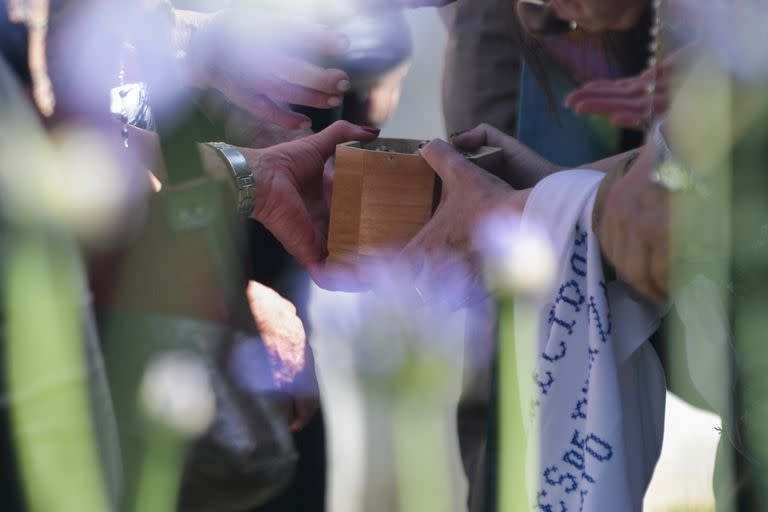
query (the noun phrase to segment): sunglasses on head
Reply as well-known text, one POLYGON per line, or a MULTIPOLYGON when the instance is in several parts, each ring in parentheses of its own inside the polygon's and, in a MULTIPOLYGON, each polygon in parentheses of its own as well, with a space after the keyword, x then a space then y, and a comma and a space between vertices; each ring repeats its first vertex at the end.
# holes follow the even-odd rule
POLYGON ((522 26, 526 31, 535 36, 545 37, 563 34, 571 31, 572 27, 571 23, 560 19, 550 7, 551 0, 518 0, 516 8, 518 16, 522 26))

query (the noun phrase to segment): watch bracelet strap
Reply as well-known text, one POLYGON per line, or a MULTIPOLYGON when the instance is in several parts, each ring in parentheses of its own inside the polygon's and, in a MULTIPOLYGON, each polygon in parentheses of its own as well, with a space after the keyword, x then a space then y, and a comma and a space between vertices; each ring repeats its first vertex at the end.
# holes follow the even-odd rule
POLYGON ((692 191, 700 194, 707 195, 707 188, 698 177, 695 172, 678 160, 670 148, 664 135, 661 130, 664 120, 656 122, 652 130, 652 140, 658 152, 658 161, 650 176, 651 181, 655 184, 671 192, 685 192, 692 191), (663 168, 674 168, 679 174, 676 178, 677 183, 667 175, 666 178, 663 168))
POLYGON ((220 142, 207 142, 205 144, 213 148, 226 164, 232 175, 237 193, 237 210, 244 217, 249 217, 252 212, 254 207, 255 191, 255 182, 250 168, 243 154, 235 147, 226 143, 220 142))

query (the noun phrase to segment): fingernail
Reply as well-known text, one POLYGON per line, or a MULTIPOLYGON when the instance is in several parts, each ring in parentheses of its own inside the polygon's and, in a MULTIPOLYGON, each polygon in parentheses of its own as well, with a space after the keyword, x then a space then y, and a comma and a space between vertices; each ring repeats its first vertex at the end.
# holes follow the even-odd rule
POLYGON ((449 138, 453 139, 454 138, 464 134, 468 132, 468 130, 461 130, 453 132, 449 136, 449 138))
POLYGON ((381 132, 380 128, 373 127, 367 126, 360 126, 360 128, 367 132, 371 134, 377 135, 381 132))
POLYGON ((351 84, 349 80, 342 80, 338 82, 337 86, 337 90, 340 92, 346 92, 351 88, 351 84))
POLYGON ((308 121, 303 121, 299 126, 300 129, 305 129, 303 130, 310 129, 312 126, 312 121, 310 120, 306 120, 308 121))
POLYGON ((337 107, 341 104, 342 100, 340 97, 336 96, 332 97, 327 100, 327 104, 331 107, 337 107))

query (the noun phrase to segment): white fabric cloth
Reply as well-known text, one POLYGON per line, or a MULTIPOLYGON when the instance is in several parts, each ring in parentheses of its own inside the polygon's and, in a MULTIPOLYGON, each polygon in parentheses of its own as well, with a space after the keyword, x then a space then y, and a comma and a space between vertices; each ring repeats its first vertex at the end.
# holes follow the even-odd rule
MULTIPOLYGON (((528 431, 538 437, 539 454, 537 474, 528 476, 535 487, 532 499, 538 510, 546 512, 606 511, 642 511, 643 497, 661 450, 665 401, 665 380, 660 362, 647 340, 659 325, 662 311, 637 299, 622 282, 604 283, 599 243, 591 230, 592 206, 602 174, 585 169, 557 173, 544 180, 532 190, 521 222, 548 231, 553 241, 559 274, 556 284, 538 298, 535 305, 538 324, 536 373, 533 394, 538 428, 528 431)), ((516 323, 518 351, 523 350, 521 343, 530 343, 520 322, 516 323)), ((531 308, 530 302, 519 300, 515 307, 517 319, 531 308)))

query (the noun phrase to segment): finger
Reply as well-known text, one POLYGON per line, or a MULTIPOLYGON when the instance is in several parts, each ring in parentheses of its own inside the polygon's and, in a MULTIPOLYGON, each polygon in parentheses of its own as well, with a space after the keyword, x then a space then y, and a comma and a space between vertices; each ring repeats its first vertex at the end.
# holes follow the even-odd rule
POLYGON ((335 108, 342 104, 342 96, 338 93, 328 94, 312 89, 291 83, 276 79, 269 79, 267 80, 260 80, 258 85, 251 84, 255 90, 259 90, 263 94, 267 96, 273 101, 317 108, 322 109, 335 108))
MULTIPOLYGON (((632 114, 637 115, 647 113, 650 101, 649 97, 645 95, 633 98, 597 98, 580 101, 573 106, 573 110, 578 114, 583 115, 597 115, 632 114)), ((662 112, 667 110, 668 106, 668 98, 666 94, 658 94, 653 97, 655 112, 662 112)))
POLYGON ((645 130, 648 119, 648 111, 641 114, 625 113, 616 114, 609 117, 609 122, 616 127, 642 131, 645 130))
POLYGON ((628 112, 635 113, 647 111, 647 98, 643 96, 634 98, 594 98, 580 101, 574 104, 573 109, 577 114, 584 115, 606 115, 621 112, 628 112))
POLYGON ((584 95, 591 95, 608 94, 620 96, 632 96, 644 92, 646 81, 637 76, 633 78, 615 81, 607 80, 602 80, 590 82, 568 95, 566 99, 577 98, 584 95))
POLYGON ((647 95, 646 86, 646 81, 634 80, 625 84, 621 84, 614 82, 589 84, 573 92, 566 96, 565 103, 566 106, 572 107, 581 102, 590 100, 603 99, 626 99, 640 97, 647 95))
POLYGON ((443 6, 454 2, 454 0, 399 0, 399 4, 404 7, 412 8, 417 7, 439 6, 443 6))
POLYGON ((344 121, 337 121, 326 129, 316 134, 309 136, 302 140, 316 151, 323 163, 329 159, 334 154, 336 146, 345 142, 357 140, 365 142, 371 141, 377 138, 380 132, 378 128, 364 127, 360 126, 344 121))
POLYGON ((286 108, 281 107, 265 96, 260 94, 256 94, 246 93, 239 88, 223 91, 231 102, 260 120, 275 124, 286 129, 306 129, 311 127, 312 123, 310 118, 302 114, 290 111, 286 108))
POLYGON ((349 77, 344 71, 336 69, 326 69, 305 60, 291 57, 285 57, 274 63, 273 74, 281 80, 335 97, 349 90, 351 85, 349 77))
POLYGON ((647 89, 649 84, 653 82, 656 93, 667 93, 669 83, 665 80, 660 80, 658 76, 642 74, 643 75, 626 79, 615 81, 602 80, 591 82, 576 90, 567 95, 565 101, 565 105, 571 107, 580 102, 588 100, 615 98, 625 98, 642 97, 648 95, 647 89))
POLYGON ((420 150, 420 154, 443 181, 444 189, 446 193, 453 187, 459 175, 471 172, 474 166, 462 155, 453 147, 441 139, 434 139, 427 146, 420 150))
POLYGON ((499 130, 487 124, 482 124, 471 130, 457 135, 451 138, 451 142, 457 147, 466 151, 472 151, 477 149, 482 146, 502 147, 508 136, 499 130))

